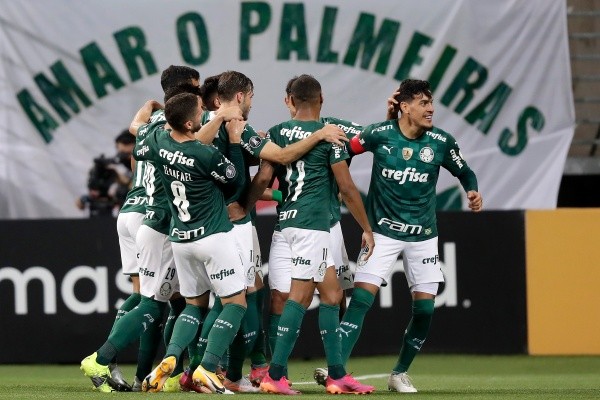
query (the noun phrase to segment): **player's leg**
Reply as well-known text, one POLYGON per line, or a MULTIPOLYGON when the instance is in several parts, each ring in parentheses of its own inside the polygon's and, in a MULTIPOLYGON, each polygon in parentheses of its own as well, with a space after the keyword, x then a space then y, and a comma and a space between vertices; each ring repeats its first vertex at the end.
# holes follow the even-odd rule
POLYGON ((373 386, 362 384, 346 372, 341 355, 341 339, 339 333, 339 303, 342 296, 342 291, 337 278, 336 270, 333 264, 333 260, 329 257, 327 263, 332 266, 327 267, 323 281, 316 284, 320 295, 319 318, 319 328, 324 347, 327 364, 327 372, 328 376, 325 383, 326 389, 328 393, 337 394, 347 393, 360 394, 365 394, 370 393, 374 390, 373 386))
POLYGON ((372 305, 380 286, 389 279, 393 267, 402 249, 402 242, 374 233, 375 245, 373 252, 368 260, 364 260, 362 250, 357 263, 357 268, 354 280, 354 287, 352 297, 347 310, 340 324, 340 330, 342 334, 342 359, 345 366, 360 335, 366 314, 372 305))
POLYGON ((402 347, 396 364, 388 381, 388 389, 400 392, 417 392, 406 373, 426 339, 429 331, 434 310, 434 300, 438 290, 439 282, 443 282, 443 275, 439 266, 438 243, 437 237, 425 241, 408 243, 403 253, 403 262, 408 284, 410 288, 412 297, 412 315, 403 337, 402 347), (436 260, 433 264, 425 264, 424 260, 436 260))
POLYGON ((132 281, 132 293, 121 305, 117 311, 115 322, 119 320, 124 315, 138 304, 140 300, 140 295, 138 259, 138 252, 136 244, 136 237, 138 230, 142 223, 144 215, 140 213, 133 212, 129 213, 120 213, 117 218, 117 229, 123 274, 128 275, 132 281))
MULTIPOLYGON (((137 258, 137 251, 135 239, 138 230, 143 220, 144 214, 136 212, 122 212, 118 214, 117 223, 117 227, 123 274, 129 277, 132 283, 132 292, 128 298, 123 301, 116 314, 115 323, 124 315, 138 305, 140 300, 140 289, 137 258)), ((131 387, 125 380, 121 371, 114 358, 109 365, 112 380, 116 385, 117 391, 130 391, 131 387)), ((114 327, 114 323, 111 331, 114 327)))
POLYGON ((270 305, 268 331, 268 342, 271 354, 274 353, 277 336, 277 329, 282 312, 289 295, 291 280, 291 249, 280 230, 275 230, 272 236, 268 266, 268 282, 271 290, 270 297, 270 305))
MULTIPOLYGON (((93 361, 101 366, 108 365, 111 360, 134 341, 151 325, 160 321, 165 304, 153 298, 154 282, 159 271, 158 265, 160 265, 163 255, 163 245, 165 236, 144 225, 139 228, 136 238, 137 247, 140 255, 139 262, 140 269, 143 273, 140 279, 141 300, 135 308, 120 318, 115 324, 113 329, 106 342, 98 349, 93 361)), ((109 385, 116 387, 118 383, 108 379, 109 385)), ((82 370, 85 367, 82 362, 82 370)), ((84 373, 88 374, 84 369, 84 373)))
POLYGON ((214 393, 226 393, 227 391, 215 373, 220 360, 239 330, 241 322, 246 310, 245 287, 245 266, 240 255, 240 247, 234 235, 229 232, 213 234, 203 240, 203 246, 197 250, 202 251, 206 259, 204 276, 215 290, 215 295, 220 297, 223 307, 208 335, 208 340, 206 349, 200 365, 193 373, 194 382, 200 382, 214 393), (223 246, 224 243, 232 244, 229 246, 223 246))
POLYGON ((195 254, 197 247, 202 245, 201 241, 185 243, 172 243, 172 249, 176 267, 175 275, 170 269, 166 274, 178 276, 180 292, 186 299, 186 306, 176 320, 171 338, 167 347, 164 358, 159 364, 144 380, 142 387, 142 391, 160 391, 165 382, 173 373, 185 349, 193 340, 196 334, 208 307, 209 293, 210 286, 204 282, 198 279, 198 265, 204 261, 195 254))
MULTIPOLYGON (((289 388, 285 374, 289 357, 295 345, 300 327, 306 311, 312 300, 316 283, 323 280, 327 267, 327 249, 329 237, 329 231, 317 231, 295 228, 284 228, 282 233, 291 250, 291 258, 292 262, 291 273, 292 278, 288 300, 286 302, 279 322, 275 347, 268 373, 262 381, 260 386, 262 391, 271 393, 294 394, 299 393, 289 388)), ((331 277, 335 280, 335 271, 331 277)))
POLYGON ((253 227, 251 221, 243 224, 234 224, 233 232, 240 247, 240 253, 243 257, 244 269, 244 275, 246 290, 246 311, 242 320, 240 328, 228 352, 221 357, 221 368, 227 370, 226 378, 222 384, 228 389, 235 392, 255 392, 258 390, 253 387, 246 377, 244 379, 242 370, 245 358, 249 355, 256 341, 258 334, 259 318, 256 300, 257 296, 255 285, 255 254, 253 236, 253 227))
POLYGON ((340 317, 341 319, 347 308, 346 299, 346 291, 353 288, 354 280, 352 272, 349 265, 349 260, 346 249, 340 222, 338 222, 330 228, 330 252, 336 269, 337 277, 340 286, 344 293, 339 304, 340 308, 340 317))
POLYGON ((253 225, 252 232, 254 252, 255 276, 256 304, 257 317, 258 323, 257 338, 252 349, 250 354, 251 368, 249 379, 253 384, 258 385, 268 370, 268 362, 266 358, 266 337, 263 323, 264 301, 266 290, 263 283, 262 260, 262 255, 256 227, 253 225))

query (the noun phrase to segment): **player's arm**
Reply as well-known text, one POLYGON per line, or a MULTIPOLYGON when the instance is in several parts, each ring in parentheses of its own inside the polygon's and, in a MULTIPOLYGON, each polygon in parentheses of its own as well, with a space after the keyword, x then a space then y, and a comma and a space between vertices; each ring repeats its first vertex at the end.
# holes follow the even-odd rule
POLYGON ((266 201, 274 201, 280 204, 282 203, 282 192, 279 190, 270 188, 266 188, 262 195, 261 195, 259 200, 266 201))
POLYGON ((477 212, 481 211, 483 202, 482 197, 478 190, 478 183, 477 178, 473 170, 468 165, 462 156, 459 146, 452 136, 448 135, 447 142, 450 143, 448 150, 446 151, 442 166, 447 169, 450 173, 458 178, 467 195, 469 202, 468 206, 472 211, 477 212))
POLYGON ((328 124, 315 132, 306 138, 283 148, 271 142, 267 143, 260 152, 260 158, 272 162, 285 165, 297 160, 303 156, 320 142, 324 141, 336 144, 342 146, 343 142, 347 142, 348 140, 343 131, 337 126, 332 124, 328 124))
POLYGON ((271 182, 274 171, 274 165, 267 161, 262 160, 259 170, 252 180, 248 193, 243 205, 247 213, 254 208, 257 201, 262 198, 267 188, 271 182))
POLYGON ((346 206, 363 230, 361 247, 367 247, 366 260, 372 254, 375 243, 374 242, 373 233, 359 192, 354 183, 350 174, 349 168, 347 162, 338 162, 330 166, 332 170, 338 186, 340 194, 346 206))
POLYGON ((208 144, 212 143, 219 129, 223 122, 227 122, 233 120, 238 120, 243 121, 242 110, 237 106, 231 106, 229 107, 221 107, 219 110, 211 120, 202 126, 200 130, 194 133, 195 139, 204 144, 208 144))
POLYGON ((220 183, 225 196, 229 203, 236 201, 239 199, 244 189, 245 183, 244 163, 241 145, 238 143, 229 145, 229 159, 215 149, 214 153, 211 159, 211 170, 215 173, 211 175, 215 181, 220 183))
POLYGON ((134 135, 137 136, 138 131, 141 126, 148 124, 153 112, 160 109, 164 108, 161 103, 154 100, 149 100, 142 106, 135 115, 129 127, 129 132, 134 135))

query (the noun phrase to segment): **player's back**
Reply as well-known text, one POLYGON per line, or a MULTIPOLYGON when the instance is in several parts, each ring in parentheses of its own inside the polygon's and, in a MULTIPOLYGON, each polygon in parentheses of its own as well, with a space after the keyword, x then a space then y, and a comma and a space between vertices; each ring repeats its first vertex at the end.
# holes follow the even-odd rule
POLYGON ((217 184, 218 180, 225 181, 225 177, 220 176, 212 167, 218 164, 223 157, 221 153, 211 146, 204 145, 195 140, 180 142, 175 141, 165 129, 159 129, 136 146, 136 152, 147 151, 147 157, 157 166, 166 194, 174 221, 170 236, 172 241, 185 241, 196 240, 214 233, 229 231, 232 227, 226 211, 223 193, 217 184))
MULTIPOLYGON (((330 166, 335 162, 336 158, 342 159, 344 153, 343 148, 322 141, 301 158, 279 170, 278 178, 284 201, 280 208, 279 221, 281 228, 292 227, 328 231, 330 218, 331 184, 333 177, 330 166)), ((315 131, 320 129, 325 125, 317 121, 304 121, 290 120, 274 127, 269 130, 269 134, 272 141, 282 148, 306 138, 315 131)))

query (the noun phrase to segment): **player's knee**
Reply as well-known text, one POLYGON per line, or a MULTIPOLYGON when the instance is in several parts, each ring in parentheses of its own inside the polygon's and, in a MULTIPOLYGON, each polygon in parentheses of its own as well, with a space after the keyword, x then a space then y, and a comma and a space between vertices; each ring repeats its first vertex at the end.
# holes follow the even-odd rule
POLYGON ((324 293, 320 293, 320 299, 321 303, 333 306, 337 306, 339 305, 341 301, 343 296, 343 292, 341 288, 338 287, 338 288, 326 291, 324 293))
POLYGON ((434 305, 435 303, 433 299, 428 300, 420 300, 414 301, 412 307, 412 311, 413 315, 420 316, 432 316, 434 312, 434 305))
POLYGON ((287 301, 289 294, 281 292, 277 290, 271 290, 271 313, 276 314, 282 314, 285 303, 287 301))

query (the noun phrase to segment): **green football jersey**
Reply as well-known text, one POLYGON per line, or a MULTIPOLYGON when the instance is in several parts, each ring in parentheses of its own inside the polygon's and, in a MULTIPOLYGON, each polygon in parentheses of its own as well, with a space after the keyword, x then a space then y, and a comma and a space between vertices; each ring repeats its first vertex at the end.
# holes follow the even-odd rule
POLYGON ((141 161, 135 163, 135 168, 133 172, 132 182, 132 186, 128 192, 122 207, 119 211, 121 213, 126 213, 133 212, 145 214, 147 199, 143 183, 143 178, 147 162, 141 161))
MULTIPOLYGON (((331 189, 333 177, 331 165, 344 161, 349 158, 348 152, 345 146, 338 146, 331 143, 321 142, 302 157, 293 163, 285 165, 285 169, 279 168, 282 172, 278 173, 279 186, 284 200, 280 207, 278 222, 281 229, 292 227, 315 230, 329 231, 331 215, 331 189)), ((269 129, 269 137, 276 144, 283 148, 307 137, 325 125, 319 121, 303 121, 291 120, 275 126, 269 129)))
MULTIPOLYGON (((341 128, 345 133, 347 138, 351 139, 362 131, 362 126, 352 122, 332 117, 323 117, 319 120, 325 124, 329 123, 334 124, 341 128)), ((335 179, 332 180, 331 199, 331 213, 330 226, 334 225, 341 220, 341 202, 338 195, 339 193, 339 189, 335 179)), ((348 158, 348 163, 350 163, 351 158, 348 158)), ((348 142, 346 142, 346 149, 348 145, 348 142)))
MULTIPOLYGON (((173 223, 170 233, 170 240, 177 242, 195 241, 215 233, 230 231, 233 226, 229 220, 221 185, 236 187, 243 182, 243 177, 237 170, 235 165, 216 149, 193 140, 180 143, 172 139, 168 131, 161 129, 155 129, 142 140, 137 143, 134 152, 136 159, 150 160, 156 165, 168 199, 171 212, 173 216, 173 223)), ((241 151, 238 147, 239 157, 241 157, 241 151)))
MULTIPOLYGON (((143 224, 148 226, 154 230, 168 236, 172 217, 168 199, 166 195, 165 190, 161 182, 159 173, 154 163, 147 160, 138 160, 134 153, 137 163, 144 163, 144 173, 142 179, 142 184, 144 188, 147 200, 144 220, 143 224)), ((162 130, 166 123, 164 115, 164 110, 158 110, 152 114, 149 124, 143 126, 138 129, 138 134, 136 138, 136 144, 144 140, 148 135, 157 130, 162 130)))
MULTIPOLYGON (((261 137, 250 124, 246 124, 244 130, 241 135, 241 139, 240 143, 245 150, 244 157, 246 161, 244 169, 245 179, 246 184, 242 192, 241 196, 246 196, 250 186, 251 180, 249 168, 250 162, 250 157, 259 158, 259 154, 267 143, 268 139, 261 137)), ((229 155, 229 135, 224 122, 220 127, 212 143, 222 154, 229 155)), ((233 222, 236 224, 244 224, 251 221, 253 217, 251 211, 243 219, 233 222)), ((208 122, 214 117, 215 112, 204 113, 202 117, 203 119, 203 124, 208 122)), ((228 204, 231 199, 227 199, 228 204)))
MULTIPOLYGON (((366 209, 373 231, 394 239, 406 241, 423 241, 437 236, 436 211, 436 186, 441 166, 448 170, 454 177, 470 169, 462 156, 458 145, 453 137, 448 133, 436 128, 426 132, 417 139, 409 139, 403 135, 396 119, 366 126, 357 139, 364 149, 373 153, 373 165, 366 209)), ((468 190, 477 188, 464 188, 468 190)))

